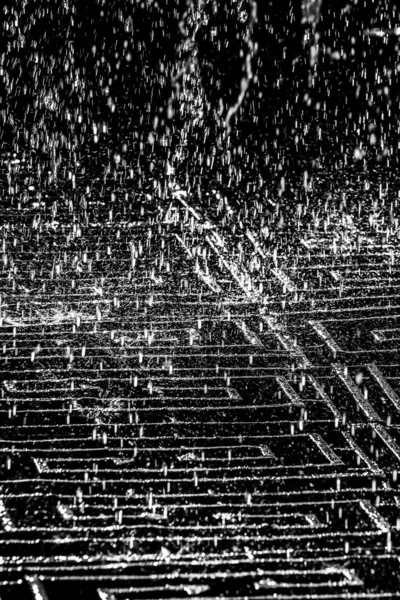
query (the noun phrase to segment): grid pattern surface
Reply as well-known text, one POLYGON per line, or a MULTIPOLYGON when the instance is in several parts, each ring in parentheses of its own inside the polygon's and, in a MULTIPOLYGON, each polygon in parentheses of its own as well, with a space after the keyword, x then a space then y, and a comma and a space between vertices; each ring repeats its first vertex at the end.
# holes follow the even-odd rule
POLYGON ((129 217, 89 199, 77 207, 59 203, 56 218, 51 197, 38 206, 3 208, 2 217, 0 444, 1 599, 55 599, 66 593, 80 598, 105 600, 185 598, 394 598, 399 585, 398 548, 400 521, 397 469, 400 458, 398 353, 396 341, 400 336, 397 290, 400 282, 395 229, 362 236, 355 250, 342 240, 338 251, 328 235, 303 241, 294 258, 269 255, 247 237, 262 270, 243 267, 232 239, 178 200, 161 221, 146 217, 143 210, 129 217))

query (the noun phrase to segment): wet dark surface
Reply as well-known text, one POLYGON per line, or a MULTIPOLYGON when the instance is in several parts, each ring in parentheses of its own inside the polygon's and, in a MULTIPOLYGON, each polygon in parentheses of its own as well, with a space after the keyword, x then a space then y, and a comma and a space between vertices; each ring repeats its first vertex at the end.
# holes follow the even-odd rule
MULTIPOLYGON (((195 218, 196 196, 176 196, 167 215, 151 209, 152 203, 131 205, 131 179, 91 181, 91 191, 83 194, 89 175, 78 175, 74 186, 40 183, 28 164, 4 157, 3 172, 12 188, 31 176, 32 198, 10 194, 3 211, 2 340, 1 508, 4 597, 58 597, 63 589, 83 597, 149 598, 180 597, 309 597, 311 593, 335 598, 351 592, 357 597, 390 597, 398 585, 396 561, 398 521, 397 468, 400 453, 397 324, 398 251, 396 182, 382 188, 371 182, 369 216, 358 216, 351 194, 328 200, 316 185, 301 208, 301 220, 286 208, 287 226, 279 226, 280 215, 271 209, 268 224, 275 237, 264 239, 261 230, 252 242, 250 226, 235 229, 233 215, 223 223, 210 208, 195 218), (101 200, 115 193, 114 202, 101 200)), ((353 176, 354 189, 363 185, 353 176)))
POLYGON ((395 78, 386 101, 366 77, 373 104, 360 91, 350 112, 339 101, 352 74, 365 68, 386 71, 396 60, 395 38, 362 37, 365 28, 393 28, 399 23, 380 6, 379 20, 360 1, 346 29, 341 5, 323 8, 319 30, 326 47, 344 48, 342 60, 321 54, 315 84, 308 88, 309 48, 302 43, 306 27, 299 23, 299 4, 280 13, 275 3, 261 4, 254 34, 259 43, 258 76, 228 134, 218 110, 220 96, 227 105, 236 97, 227 74, 240 71, 245 22, 240 21, 241 4, 206 4, 209 22, 199 28, 199 60, 183 89, 154 76, 162 57, 167 69, 187 68, 176 14, 153 3, 136 5, 132 22, 130 4, 82 5, 65 2, 57 12, 52 4, 20 3, 18 27, 27 43, 5 49, 4 122, 1 160, 0 385, 0 453, 1 599, 56 599, 65 594, 103 600, 181 598, 395 598, 399 588, 399 509, 398 472, 400 445, 398 197, 395 78), (75 91, 70 86, 75 69, 81 69, 75 91), (123 53, 132 52, 132 59, 116 67, 123 53), (370 128, 365 111, 374 112, 375 126, 370 128), (355 153, 362 138, 369 152, 355 153), (90 49, 101 48, 103 64, 90 49), (323 78, 330 81, 324 96, 323 78))

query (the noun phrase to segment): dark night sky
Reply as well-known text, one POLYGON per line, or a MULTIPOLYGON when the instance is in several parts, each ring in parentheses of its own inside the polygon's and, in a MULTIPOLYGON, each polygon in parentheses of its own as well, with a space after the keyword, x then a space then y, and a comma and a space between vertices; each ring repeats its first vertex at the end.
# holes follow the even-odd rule
MULTIPOLYGON (((158 134, 167 126, 180 130, 182 123, 176 115, 173 123, 166 122, 166 108, 172 91, 171 76, 176 68, 177 52, 182 39, 179 24, 187 2, 145 2, 114 0, 104 2, 100 0, 55 2, 51 0, 15 1, 3 7, 2 74, 0 78, 1 115, 3 140, 10 144, 18 133, 21 143, 40 129, 44 137, 65 135, 72 143, 85 143, 92 122, 107 122, 113 131, 140 129, 145 137, 153 127, 155 115, 159 117, 158 134), (58 107, 49 114, 48 106, 54 101, 58 107)), ((258 20, 252 37, 258 48, 252 62, 255 75, 235 125, 238 141, 250 151, 275 142, 290 155, 305 153, 311 159, 331 148, 334 140, 340 153, 341 140, 336 140, 337 134, 345 136, 351 146, 361 141, 368 146, 372 126, 377 137, 396 148, 398 105, 397 72, 398 50, 397 37, 366 39, 362 30, 374 27, 392 28, 400 24, 396 4, 366 0, 350 3, 339 0, 323 3, 318 32, 320 36, 318 60, 310 86, 310 47, 303 43, 305 30, 301 23, 300 2, 258 1, 258 20), (317 126, 325 132, 322 140, 318 139, 317 126), (294 141, 297 135, 300 140, 300 151, 294 141)), ((197 32, 200 72, 206 96, 215 110, 223 100, 225 112, 238 96, 243 70, 242 52, 246 53, 245 35, 246 23, 238 19, 238 4, 232 0, 205 3, 209 22, 197 32)))

